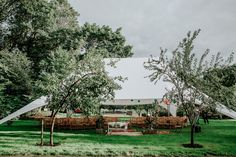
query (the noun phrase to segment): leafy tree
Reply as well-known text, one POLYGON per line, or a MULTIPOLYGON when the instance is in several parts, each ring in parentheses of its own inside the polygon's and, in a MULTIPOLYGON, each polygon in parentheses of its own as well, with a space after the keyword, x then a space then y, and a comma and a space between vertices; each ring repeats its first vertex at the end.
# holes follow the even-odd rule
POLYGON ((85 42, 84 47, 86 50, 92 48, 100 49, 104 49, 107 51, 101 51, 103 52, 102 56, 105 58, 111 58, 109 57, 117 58, 130 57, 134 54, 131 51, 132 47, 130 45, 126 45, 126 41, 124 36, 121 33, 121 28, 116 29, 118 30, 113 31, 109 26, 105 26, 99 27, 98 25, 94 24, 85 23, 81 28, 80 35, 84 42, 85 42))
POLYGON ((113 97, 114 93, 113 90, 120 87, 109 77, 105 71, 104 67, 104 63, 101 61, 101 57, 97 54, 96 50, 92 50, 95 52, 89 52, 82 61, 79 57, 80 55, 79 51, 74 51, 66 54, 65 50, 59 49, 51 53, 49 60, 49 62, 42 62, 45 68, 41 73, 42 81, 39 81, 38 84, 40 93, 44 93, 48 95, 49 108, 52 110, 52 122, 50 134, 50 144, 53 145, 53 137, 55 118, 58 112, 62 109, 70 108, 71 106, 82 109, 86 114, 88 114, 98 108, 100 101, 113 97))
MULTIPOLYGON (((19 107, 23 104, 27 104, 32 96, 31 93, 32 89, 31 85, 35 85, 35 82, 40 80, 40 74, 44 68, 43 62, 49 62, 51 57, 51 52, 60 49, 65 50, 64 53, 72 53, 76 50, 79 50, 86 45, 86 52, 90 52, 90 49, 94 49, 96 45, 96 51, 102 58, 107 57, 126 57, 131 55, 131 46, 125 44, 125 38, 121 35, 120 30, 113 32, 108 26, 100 27, 96 25, 91 25, 93 30, 89 29, 89 24, 80 27, 77 20, 78 14, 70 5, 67 0, 30 0, 32 1, 24 0, 0 0, 0 51, 15 54, 16 50, 22 52, 30 62, 29 66, 32 72, 27 72, 27 81, 23 82, 22 86, 20 87, 16 84, 16 80, 12 77, 2 74, 1 79, 7 80, 12 83, 4 86, 4 97, 8 98, 6 102, 12 104, 20 104, 19 107), (7 97, 5 91, 11 91, 14 88, 22 88, 17 90, 17 94, 13 92, 8 92, 7 97), (87 44, 92 42, 90 41, 96 41, 96 44, 87 44), (25 83, 30 81, 30 86, 25 83), (10 99, 14 99, 13 103, 10 99), (92 30, 96 31, 94 34, 92 30)), ((79 59, 83 60, 88 53, 83 54, 79 54, 79 59)), ((14 68, 13 66, 9 66, 9 68, 14 68)), ((16 106, 15 110, 19 108, 16 106)), ((19 68, 23 68, 21 65, 19 68)))
POLYGON ((24 53, 26 53, 34 65, 33 69, 35 73, 35 78, 40 70, 38 66, 41 60, 47 57, 50 51, 56 47, 53 47, 59 45, 52 45, 49 43, 51 39, 50 34, 56 31, 63 29, 70 29, 72 30, 78 27, 77 17, 78 13, 74 11, 66 0, 51 0, 53 1, 43 0, 40 1, 34 0, 31 1, 23 0, 18 1, 10 0, 4 3, 3 7, 5 7, 3 13, 7 12, 11 16, 7 17, 3 16, 1 25, 2 34, 2 38, 0 46, 0 49, 9 49, 10 51, 14 49, 18 49, 24 53))
POLYGON ((111 28, 107 26, 100 27, 94 24, 92 25, 86 24, 79 29, 77 18, 79 14, 71 7, 67 0, 51 0, 53 1, 43 0, 39 1, 35 0, 30 1, 24 0, 17 1, 11 0, 8 1, 2 0, 3 1, 0 7, 3 9, 0 19, 1 36, 0 45, 0 50, 7 49, 11 50, 18 49, 24 53, 26 53, 32 62, 34 72, 34 76, 36 79, 40 70, 39 62, 44 59, 53 51, 60 47, 67 50, 81 48, 80 41, 84 41, 85 50, 96 47, 96 49, 104 49, 107 51, 101 51, 103 57, 127 57, 132 55, 131 50, 131 46, 125 44, 125 38, 121 35, 120 28, 113 32, 111 28))
MULTIPOLYGON (((130 45, 126 45, 126 41, 124 37, 121 33, 121 28, 118 29, 114 31, 108 26, 103 26, 101 27, 95 24, 92 24, 86 23, 78 29, 60 29, 51 33, 49 42, 52 47, 51 50, 56 48, 59 46, 66 50, 75 50, 79 48, 83 49, 84 52, 89 52, 90 49, 98 49, 102 51, 98 51, 103 58, 118 58, 129 57, 133 55, 132 51, 131 53, 132 48, 130 45)), ((84 55, 87 55, 82 53, 81 58, 82 59, 84 55)))
POLYGON ((5 105, 4 102, 4 91, 3 93, 4 89, 4 85, 2 82, 0 85, 0 118, 1 118, 6 114, 9 109, 7 108, 10 106, 5 105))
POLYGON ((217 77, 221 79, 221 81, 220 81, 223 86, 227 87, 231 87, 235 85, 236 83, 236 64, 233 65, 224 67, 220 69, 215 69, 217 77))
MULTIPOLYGON (((185 38, 180 42, 178 46, 172 53, 171 57, 165 53, 168 51, 161 49, 161 52, 159 58, 155 58, 151 57, 147 63, 145 63, 145 67, 149 70, 151 70, 154 72, 149 76, 151 81, 157 81, 163 77, 163 80, 171 83, 174 87, 167 93, 168 98, 177 100, 177 105, 180 106, 181 105, 186 113, 190 123, 191 127, 191 146, 194 147, 194 131, 197 120, 199 116, 199 111, 201 106, 215 106, 215 100, 205 94, 205 87, 211 85, 208 81, 204 80, 204 75, 209 69, 216 68, 221 68, 229 65, 232 60, 232 56, 226 61, 229 61, 224 63, 219 53, 216 58, 213 58, 209 64, 207 60, 205 60, 210 50, 206 50, 199 60, 192 51, 194 47, 193 43, 200 31, 200 30, 192 32, 194 33, 189 32, 185 38)), ((221 86, 221 84, 218 80, 215 84, 217 86, 221 86)), ((220 93, 225 96, 226 93, 220 93)))
POLYGON ((205 93, 219 102, 220 102, 229 107, 229 108, 236 109, 235 105, 234 105, 236 102, 236 97, 234 91, 234 90, 236 83, 236 65, 234 64, 235 65, 230 65, 219 68, 216 68, 210 69, 206 72, 204 76, 204 80, 208 83, 205 87, 205 93))
POLYGON ((67 0, 54 0, 55 12, 56 30, 63 29, 77 29, 78 27, 78 23, 77 18, 79 15, 79 13, 74 10, 71 6, 67 0))
POLYGON ((30 76, 32 71, 31 70, 31 63, 28 59, 25 54, 24 54, 19 51, 15 51, 10 53, 6 51, 0 51, 0 75, 1 91, 0 89, 1 95, 1 105, 4 106, 3 108, 5 112, 3 113, 6 113, 6 111, 11 112, 15 110, 16 109, 18 109, 28 102, 32 93, 32 84, 30 76))

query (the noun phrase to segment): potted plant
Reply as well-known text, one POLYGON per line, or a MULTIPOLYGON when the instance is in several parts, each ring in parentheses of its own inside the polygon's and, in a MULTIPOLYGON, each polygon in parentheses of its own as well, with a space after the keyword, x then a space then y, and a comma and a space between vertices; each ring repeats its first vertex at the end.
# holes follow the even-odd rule
POLYGON ((155 126, 157 125, 155 124, 156 118, 154 117, 152 117, 148 115, 149 116, 146 116, 145 122, 145 126, 146 126, 144 130, 141 132, 144 134, 156 134, 157 132, 157 130, 155 126))

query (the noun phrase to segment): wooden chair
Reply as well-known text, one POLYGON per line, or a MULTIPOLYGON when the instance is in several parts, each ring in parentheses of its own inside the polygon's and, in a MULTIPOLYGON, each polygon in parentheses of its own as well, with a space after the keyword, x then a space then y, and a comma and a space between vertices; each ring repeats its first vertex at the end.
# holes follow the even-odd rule
POLYGON ((157 124, 158 128, 167 128, 169 125, 167 121, 167 118, 165 117, 159 117, 158 122, 157 120, 157 124))
POLYGON ((177 125, 177 122, 175 118, 174 117, 170 117, 172 118, 169 118, 169 128, 171 129, 175 129, 177 125))
POLYGON ((46 117, 45 119, 44 117, 44 127, 46 128, 50 128, 51 124, 51 118, 50 117, 46 117))
POLYGON ((181 132, 182 131, 182 127, 183 128, 186 126, 187 122, 187 118, 185 117, 176 117, 177 124, 175 128, 176 130, 176 132, 181 132))

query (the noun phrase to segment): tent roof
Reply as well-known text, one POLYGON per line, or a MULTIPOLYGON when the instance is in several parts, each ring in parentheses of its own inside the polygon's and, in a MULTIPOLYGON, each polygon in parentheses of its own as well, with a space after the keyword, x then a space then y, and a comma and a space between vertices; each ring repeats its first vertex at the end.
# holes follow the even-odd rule
POLYGON ((121 85, 122 89, 115 92, 115 100, 122 99, 159 99, 163 97, 163 95, 167 92, 166 88, 171 88, 172 86, 171 84, 160 80, 155 84, 152 82, 150 80, 147 76, 151 74, 152 72, 153 71, 146 70, 143 65, 143 63, 148 61, 148 58, 121 58, 116 64, 116 68, 109 67, 105 67, 110 76, 120 76, 129 78, 123 83, 124 82, 117 82, 121 85))
MULTIPOLYGON (((115 69, 107 66, 106 69, 110 76, 117 76, 128 77, 128 80, 123 83, 120 83, 122 89, 115 92, 115 97, 113 102, 111 101, 104 102, 103 104, 112 104, 116 105, 125 103, 130 105, 143 104, 150 104, 156 100, 160 101, 160 100, 166 92, 166 88, 170 88, 173 86, 171 84, 160 80, 155 84, 149 80, 150 79, 145 77, 149 75, 153 72, 146 70, 143 66, 144 62, 148 61, 148 58, 122 58, 117 64, 115 69)), ((42 96, 19 110, 15 112, 0 120, 0 124, 1 124, 13 118, 32 110, 43 106, 47 105, 46 98, 42 96)), ((216 107, 218 111, 233 118, 236 118, 236 112, 232 110, 227 109, 226 107, 220 104, 216 107)), ((175 105, 171 105, 174 107, 170 107, 170 111, 175 115, 177 107, 175 105)), ((109 59, 104 60, 108 61, 109 59)), ((166 105, 163 106, 166 107, 166 105)), ((164 104, 159 104, 162 105, 164 104)))

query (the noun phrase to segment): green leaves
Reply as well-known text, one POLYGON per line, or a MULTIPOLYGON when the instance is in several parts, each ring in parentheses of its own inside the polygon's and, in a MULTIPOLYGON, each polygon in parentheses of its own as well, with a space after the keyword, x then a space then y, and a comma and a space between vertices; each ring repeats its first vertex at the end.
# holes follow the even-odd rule
POLYGON ((130 45, 126 45, 126 41, 124 36, 121 34, 121 30, 120 28, 115 31, 112 30, 109 26, 105 26, 99 27, 98 25, 94 24, 85 23, 82 27, 80 33, 80 34, 82 38, 85 43, 84 48, 85 46, 85 49, 95 48, 98 49, 104 49, 107 51, 102 51, 106 53, 100 54, 105 58, 109 58, 111 57, 116 58, 129 57, 133 55, 133 53, 131 51, 132 47, 130 45))
MULTIPOLYGON (((83 90, 93 91, 92 97, 100 97, 99 91, 103 95, 111 95, 113 88, 117 88, 104 72, 104 63, 101 62, 102 58, 109 57, 127 57, 132 55, 131 49, 131 45, 126 45, 124 36, 121 33, 121 29, 113 30, 108 26, 102 26, 86 24, 80 28, 77 19, 79 14, 71 7, 67 0, 17 0, 0 0, 0 51, 6 51, 1 53, 1 72, 0 83, 4 82, 4 98, 8 94, 9 101, 13 98, 15 103, 26 104, 31 97, 45 95, 54 93, 58 98, 65 96, 63 91, 70 87, 70 83, 81 78, 84 74, 96 72, 97 76, 88 77, 83 85, 83 90), (83 54, 79 53, 81 49, 85 50, 83 54), (33 89, 35 94, 31 94, 33 89), (18 98, 16 102, 14 98, 18 98)), ((52 100, 56 100, 56 97, 52 100)))
POLYGON ((204 81, 208 83, 205 83, 204 89, 208 95, 230 108, 235 109, 236 107, 234 104, 236 103, 236 96, 234 92, 234 90, 236 83, 236 64, 228 66, 227 65, 222 67, 212 68, 206 71, 203 77, 204 81))
MULTIPOLYGON (((8 82, 8 86, 12 86, 11 90, 16 89, 16 90, 20 89, 24 90, 24 87, 30 89, 31 85, 31 81, 30 77, 31 71, 31 63, 25 55, 18 51, 13 52, 15 53, 10 53, 6 51, 1 51, 0 54, 0 75, 4 77, 2 81, 7 82, 8 82)), ((28 94, 30 93, 28 92, 27 92, 28 94)))
POLYGON ((49 102, 51 110, 58 110, 64 108, 79 108, 87 115, 94 113, 100 104, 100 101, 111 98, 114 94, 114 90, 120 87, 109 77, 105 71, 104 66, 104 62, 102 62, 102 59, 95 50, 87 52, 83 60, 78 59, 79 51, 73 51, 70 53, 62 49, 58 49, 56 52, 52 52, 48 60, 42 62, 43 68, 41 75, 40 74, 41 81, 38 81, 38 87, 40 87, 39 91, 41 91, 49 96, 49 102))
POLYGON ((11 53, 7 51, 1 51, 0 54, 0 80, 1 86, 0 92, 1 98, 0 103, 2 110, 3 108, 5 112, 10 112, 15 110, 21 107, 26 103, 29 102, 32 90, 31 69, 31 63, 25 55, 19 51, 15 51, 11 53))
POLYGON ((206 50, 199 59, 196 56, 192 51, 194 47, 193 43, 200 31, 201 30, 197 30, 192 33, 188 31, 187 37, 182 40, 176 49, 172 52, 172 56, 167 55, 167 50, 161 50, 159 58, 150 58, 148 62, 143 65, 148 69, 154 72, 149 76, 151 81, 156 81, 162 78, 167 81, 173 84, 173 88, 167 93, 170 97, 171 95, 176 100, 178 105, 182 105, 190 120, 190 124, 194 124, 194 120, 198 114, 196 112, 199 108, 199 104, 204 106, 214 106, 215 101, 219 101, 228 107, 233 108, 236 106, 232 102, 232 100, 235 101, 235 95, 227 89, 224 85, 231 83, 233 83, 235 78, 234 74, 236 70, 234 66, 228 68, 232 61, 233 56, 231 55, 228 60, 224 61, 219 52, 216 56, 212 57, 211 61, 206 60, 209 53, 209 49, 206 50))

